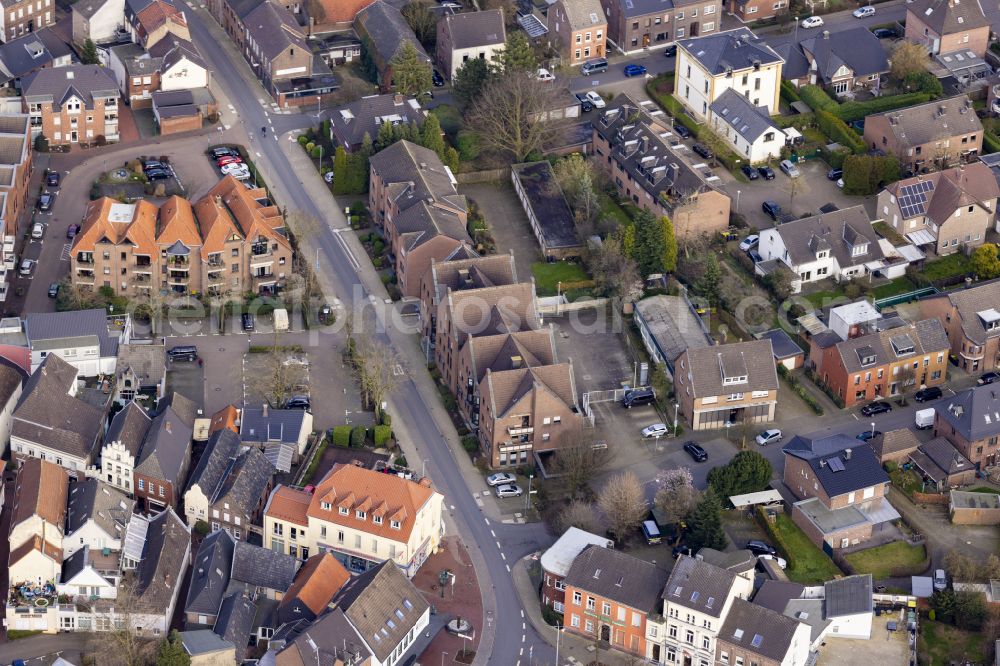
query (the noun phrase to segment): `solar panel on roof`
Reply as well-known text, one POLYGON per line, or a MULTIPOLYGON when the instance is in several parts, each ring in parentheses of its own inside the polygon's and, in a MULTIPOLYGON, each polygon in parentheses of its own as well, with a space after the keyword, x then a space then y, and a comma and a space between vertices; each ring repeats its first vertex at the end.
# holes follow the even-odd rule
POLYGON ((827 464, 828 464, 832 471, 837 472, 846 470, 842 460, 838 457, 834 457, 827 460, 827 464))

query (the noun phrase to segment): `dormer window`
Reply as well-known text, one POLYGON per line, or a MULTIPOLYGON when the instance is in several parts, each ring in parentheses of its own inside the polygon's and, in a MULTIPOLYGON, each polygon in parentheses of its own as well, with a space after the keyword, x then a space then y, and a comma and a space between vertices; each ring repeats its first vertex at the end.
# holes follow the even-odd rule
POLYGON ((366 518, 366 512, 359 510, 357 511, 356 512, 356 518, 360 520, 365 520, 366 518))
POLYGON ((345 516, 349 515, 349 510, 345 507, 339 507, 339 514, 345 516))
POLYGON ((393 520, 391 521, 390 522, 390 527, 397 530, 401 529, 401 525, 399 521, 393 520))
POLYGON ((331 503, 324 501, 320 503, 322 511, 323 510, 328 511, 332 509, 332 507, 331 503))
POLYGON ((383 524, 383 520, 382 516, 375 515, 374 514, 373 519, 374 524, 378 525, 382 525, 383 524))
POLYGON ((991 308, 977 313, 985 330, 990 331, 1000 330, 1000 311, 994 308, 991 308))
POLYGON ((860 256, 866 254, 868 251, 868 243, 862 243, 864 244, 852 245, 851 248, 851 252, 852 256, 860 256))
POLYGON ((903 334, 895 336, 890 339, 890 342, 894 351, 897 356, 912 354, 915 349, 914 344, 909 335, 903 334))
POLYGON ((723 381, 724 385, 740 384, 748 382, 748 378, 745 374, 740 376, 728 377, 724 377, 723 381))
POLYGON ((829 257, 829 251, 827 250, 823 250, 817 253, 817 259, 825 259, 829 257))

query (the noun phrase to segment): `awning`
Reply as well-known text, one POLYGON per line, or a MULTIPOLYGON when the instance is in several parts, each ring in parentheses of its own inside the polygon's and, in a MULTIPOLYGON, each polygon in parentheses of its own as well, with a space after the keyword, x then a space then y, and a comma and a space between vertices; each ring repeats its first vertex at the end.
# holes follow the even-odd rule
POLYGON ((936 240, 932 233, 925 229, 923 229, 913 232, 905 233, 906 238, 910 240, 913 244, 919 246, 923 245, 934 244, 936 240))
POLYGON ((879 260, 864 263, 865 270, 870 273, 874 273, 886 267, 887 265, 885 261, 879 260))
POLYGON ((767 490, 758 492, 731 496, 729 499, 733 506, 738 509, 753 506, 759 504, 765 504, 782 503, 782 498, 780 494, 777 490, 767 490))
POLYGON ((801 326, 811 335, 815 335, 823 332, 828 328, 818 317, 815 313, 808 313, 796 319, 796 323, 801 326))
POLYGON ((908 262, 913 263, 925 259, 926 255, 916 247, 913 245, 906 245, 895 248, 896 252, 908 262))

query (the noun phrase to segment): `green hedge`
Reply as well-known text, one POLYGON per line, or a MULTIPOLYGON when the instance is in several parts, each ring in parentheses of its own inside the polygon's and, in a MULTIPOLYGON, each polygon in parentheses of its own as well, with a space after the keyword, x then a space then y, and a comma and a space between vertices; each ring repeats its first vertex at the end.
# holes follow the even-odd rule
POLYGON ((862 119, 869 115, 886 112, 892 110, 916 105, 928 102, 933 98, 930 94, 917 92, 890 96, 884 96, 861 102, 854 101, 846 102, 833 111, 840 119, 847 123, 862 119))
POLYGON ((863 139, 855 132, 842 120, 837 117, 832 113, 827 111, 816 111, 816 119, 818 128, 832 141, 839 143, 845 147, 849 148, 852 152, 861 153, 865 152, 866 146, 863 139))
POLYGON ((794 102, 801 101, 801 99, 795 86, 786 80, 782 80, 780 84, 780 97, 789 104, 794 102))
POLYGON ((815 113, 806 113, 804 114, 798 114, 790 116, 779 116, 771 118, 779 127, 783 128, 794 127, 800 131, 815 124, 815 113))
POLYGON ((821 88, 815 85, 810 84, 799 87, 798 91, 800 98, 815 112, 823 111, 836 112, 839 105, 837 101, 833 99, 821 88))
POLYGON ((345 448, 349 447, 352 427, 348 425, 341 425, 332 427, 331 438, 334 446, 345 448))
POLYGON ((353 448, 360 448, 364 446, 367 430, 364 426, 356 426, 351 430, 350 437, 350 446, 353 448))
POLYGON ((984 151, 988 154, 1000 151, 1000 137, 993 133, 985 130, 983 138, 984 151))
MULTIPOLYGON (((660 106, 678 122, 690 130, 694 138, 700 139, 704 131, 713 131, 708 126, 697 123, 694 119, 689 116, 683 106, 671 94, 658 93, 653 85, 647 84, 647 93, 660 104, 660 106)), ((744 160, 736 153, 730 149, 721 150, 717 148, 714 152, 717 160, 730 171, 737 175, 740 166, 744 160)), ((720 136, 720 141, 715 143, 721 143, 725 141, 720 136)))
POLYGON ((391 427, 386 425, 377 425, 372 428, 372 438, 376 447, 382 447, 389 441, 391 434, 391 427))

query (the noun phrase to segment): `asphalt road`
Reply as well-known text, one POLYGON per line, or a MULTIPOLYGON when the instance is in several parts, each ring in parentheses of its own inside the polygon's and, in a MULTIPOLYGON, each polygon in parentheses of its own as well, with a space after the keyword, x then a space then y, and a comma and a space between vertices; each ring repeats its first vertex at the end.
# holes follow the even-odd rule
MULTIPOLYGON (((532 539, 524 540, 522 533, 511 533, 502 525, 490 526, 474 502, 444 437, 431 415, 431 410, 412 379, 408 378, 394 393, 390 406, 395 413, 394 423, 405 423, 409 432, 422 446, 422 456, 431 458, 427 468, 438 489, 444 493, 453 518, 462 536, 473 541, 485 562, 485 567, 477 567, 486 610, 494 609, 495 622, 489 627, 481 627, 480 655, 488 658, 490 663, 516 664, 532 650, 536 659, 553 661, 552 649, 523 622, 523 610, 515 592, 508 562, 538 547, 532 539), (511 543, 501 545, 500 538, 511 536, 511 543)), ((228 40, 209 29, 207 16, 193 7, 188 19, 192 36, 251 137, 251 148, 259 162, 264 179, 276 190, 279 200, 290 210, 299 210, 321 221, 321 231, 309 239, 319 250, 324 275, 341 299, 356 305, 376 300, 347 248, 349 240, 338 238, 335 229, 344 229, 348 226, 341 211, 312 200, 295 174, 275 134, 310 123, 307 115, 288 116, 269 113, 260 100, 263 93, 244 62, 235 52, 224 47, 228 40), (268 130, 263 138, 259 129, 266 126, 268 130)), ((389 338, 384 332, 373 332, 374 336, 397 347, 408 342, 389 338)))

